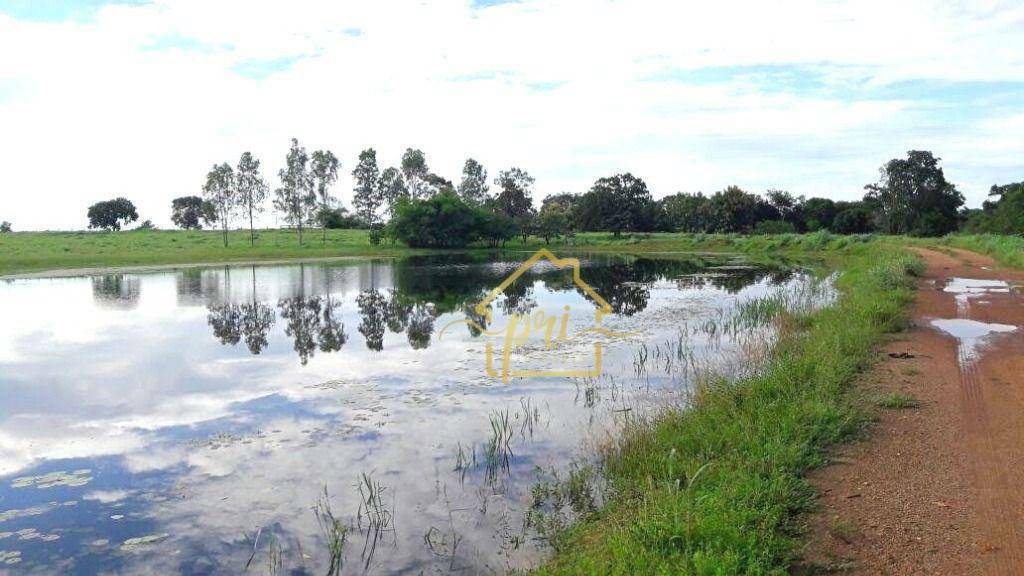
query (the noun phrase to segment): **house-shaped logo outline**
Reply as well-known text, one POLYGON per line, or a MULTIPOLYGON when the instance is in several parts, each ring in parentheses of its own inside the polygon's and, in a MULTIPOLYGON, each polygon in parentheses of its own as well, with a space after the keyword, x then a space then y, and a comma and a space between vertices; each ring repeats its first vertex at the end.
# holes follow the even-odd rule
MULTIPOLYGON (((492 313, 488 305, 500 295, 535 264, 543 258, 547 259, 558 269, 572 267, 573 283, 598 304, 595 314, 595 328, 601 328, 601 320, 604 315, 612 313, 612 308, 592 287, 582 280, 580 273, 580 261, 576 258, 559 258, 545 248, 541 248, 510 275, 475 306, 475 313, 487 319, 487 323, 492 322, 492 313)), ((503 383, 507 383, 510 377, 527 377, 534 376, 557 377, 598 377, 601 372, 602 350, 600 341, 594 343, 594 367, 590 370, 556 370, 550 371, 528 370, 510 370, 510 347, 506 344, 502 359, 502 369, 500 374, 493 368, 493 344, 489 341, 486 345, 486 371, 489 376, 502 378, 503 383)))

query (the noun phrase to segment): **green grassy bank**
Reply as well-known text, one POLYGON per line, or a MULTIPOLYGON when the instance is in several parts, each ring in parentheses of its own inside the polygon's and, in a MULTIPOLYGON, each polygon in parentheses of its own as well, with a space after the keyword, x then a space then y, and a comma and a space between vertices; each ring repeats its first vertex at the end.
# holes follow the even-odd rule
POLYGON ((786 574, 797 556, 801 515, 813 502, 813 493, 802 474, 822 461, 823 448, 861 430, 870 415, 865 402, 849 392, 851 381, 872 360, 872 348, 887 332, 898 328, 912 293, 912 275, 921 272, 921 261, 893 247, 878 243, 861 243, 835 249, 842 272, 838 284, 842 294, 837 305, 806 317, 789 319, 790 328, 761 376, 731 384, 710 385, 701 391, 691 409, 666 412, 653 421, 628 431, 606 455, 604 466, 613 490, 610 502, 596 515, 554 539, 555 557, 538 571, 545 574, 786 574))
MULTIPOLYGON (((0 234, 0 275, 63 269, 174 264, 235 262, 349 256, 392 256, 422 252, 386 242, 378 246, 370 245, 366 230, 328 230, 325 243, 321 241, 321 231, 313 230, 307 232, 304 245, 298 245, 295 233, 289 230, 259 230, 256 246, 250 246, 248 230, 229 232, 229 245, 225 248, 219 231, 159 231, 90 232, 27 232, 0 234)), ((506 243, 505 250, 533 250, 545 245, 559 252, 574 250, 646 252, 693 251, 815 251, 841 248, 866 241, 872 237, 849 237, 820 233, 804 235, 752 236, 688 234, 654 234, 614 236, 608 233, 581 233, 570 244, 553 240, 550 245, 536 237, 525 243, 516 238, 506 243)), ((470 249, 487 250, 484 246, 470 249)))
POLYGON ((940 244, 982 253, 991 256, 1002 264, 1017 268, 1024 268, 1024 237, 1018 236, 986 235, 952 235, 939 240, 940 244))
POLYGON ((249 230, 229 232, 229 246, 224 248, 221 233, 216 231, 150 230, 114 232, 23 232, 0 235, 0 275, 58 269, 125 266, 139 266, 209 262, 249 261, 346 256, 376 255, 385 256, 410 252, 405 248, 388 245, 370 246, 365 230, 328 230, 326 242, 322 243, 320 230, 306 231, 303 246, 298 245, 296 234, 289 230, 259 230, 255 246, 250 246, 249 230))

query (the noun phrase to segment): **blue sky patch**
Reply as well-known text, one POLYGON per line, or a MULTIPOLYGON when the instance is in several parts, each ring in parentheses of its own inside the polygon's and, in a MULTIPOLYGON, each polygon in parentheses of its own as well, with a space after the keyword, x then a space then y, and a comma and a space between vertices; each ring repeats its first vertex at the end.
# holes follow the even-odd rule
POLYGON ((93 18, 96 12, 101 8, 107 5, 147 5, 149 0, 0 0, 0 13, 4 13, 21 20, 53 22, 64 21, 87 21, 93 18))
POLYGON ((274 59, 260 60, 249 60, 235 65, 232 69, 236 73, 249 78, 258 79, 264 78, 276 73, 288 70, 297 62, 302 58, 298 56, 292 56, 274 59))

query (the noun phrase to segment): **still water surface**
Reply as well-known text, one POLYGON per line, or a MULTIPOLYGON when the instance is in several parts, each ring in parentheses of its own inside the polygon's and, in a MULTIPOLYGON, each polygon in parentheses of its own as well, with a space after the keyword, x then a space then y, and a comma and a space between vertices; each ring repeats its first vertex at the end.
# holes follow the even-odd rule
MULTIPOLYGON (((554 348, 530 343, 512 354, 513 361, 536 367, 586 366, 597 340, 604 346, 604 372, 600 378, 516 378, 506 385, 484 374, 486 336, 468 324, 449 322, 476 317, 472 307, 526 258, 458 257, 184 269, 151 273, 0 281, 0 573, 240 573, 323 574, 331 568, 330 525, 345 532, 342 573, 486 573, 533 566, 544 556, 544 539, 527 512, 536 504, 534 484, 591 469, 596 447, 628 420, 666 403, 683 402, 697 371, 736 375, 749 368, 751 348, 771 340, 767 333, 750 338, 723 337, 721 326, 742 302, 784 291, 799 292, 817 280, 794 269, 748 267, 706 257, 641 258, 583 257, 582 276, 614 309, 603 325, 631 336, 580 335, 554 348)), ((565 272, 540 264, 494 301, 492 328, 503 328, 510 313, 569 310, 574 335, 593 320, 595 306, 565 272)), ((595 480, 587 501, 600 505, 600 482, 595 480)))

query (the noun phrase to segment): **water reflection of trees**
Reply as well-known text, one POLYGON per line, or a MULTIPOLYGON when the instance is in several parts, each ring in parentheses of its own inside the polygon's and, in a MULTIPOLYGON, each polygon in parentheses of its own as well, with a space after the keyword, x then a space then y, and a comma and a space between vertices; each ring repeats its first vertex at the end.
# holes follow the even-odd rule
POLYGON ((302 364, 306 364, 317 349, 323 352, 335 352, 341 349, 347 341, 348 337, 339 310, 342 303, 329 295, 305 297, 301 296, 279 300, 278 306, 282 319, 286 321, 285 334, 293 339, 293 347, 299 357, 302 364))
POLYGON ((367 346, 370 350, 379 351, 383 349, 383 343, 385 328, 387 322, 386 315, 387 300, 379 290, 364 290, 357 296, 356 303, 362 319, 358 329, 363 336, 367 346))
MULTIPOLYGON (((223 344, 237 345, 244 337, 247 347, 254 356, 260 353, 268 344, 267 336, 276 319, 275 311, 269 306, 260 302, 256 293, 255 266, 252 271, 251 301, 241 304, 234 303, 218 304, 211 303, 207 307, 208 313, 207 322, 213 329, 215 337, 223 344)), ((229 275, 226 270, 223 278, 226 285, 229 280, 229 275)), ((188 283, 184 286, 196 286, 200 283, 188 283)), ((179 287, 184 284, 179 281, 179 287)))
MULTIPOLYGON (((362 288, 353 299, 360 320, 357 329, 370 351, 382 351, 386 334, 404 334, 411 349, 429 348, 438 318, 445 313, 459 314, 475 322, 467 327, 471 337, 481 336, 478 326, 486 328, 486 317, 475 312, 475 305, 516 268, 517 262, 473 261, 471 257, 447 258, 443 260, 412 258, 391 263, 384 272, 371 269, 374 281, 385 282, 390 274, 392 288, 362 288)), ((251 276, 250 296, 245 303, 232 302, 228 269, 223 271, 222 283, 189 275, 178 282, 179 291, 185 289, 208 300, 208 322, 217 340, 233 346, 244 340, 251 353, 258 354, 268 346, 268 335, 278 314, 284 324, 284 331, 303 365, 317 352, 329 353, 341 350, 348 340, 342 315, 342 298, 332 294, 331 280, 346 277, 329 272, 307 274, 308 265, 298 267, 298 280, 283 284, 294 293, 278 299, 276 309, 258 299, 255 268, 251 276)), ((791 279, 794 272, 790 268, 714 267, 705 258, 658 259, 610 257, 585 260, 582 276, 610 305, 615 314, 630 316, 646 310, 654 282, 669 282, 681 289, 714 288, 732 293, 761 280, 778 285, 791 279)), ((537 267, 521 276, 490 307, 500 314, 527 313, 538 306, 537 285, 554 292, 575 292, 587 299, 587 295, 573 282, 571 270, 560 270, 549 265, 537 267)), ((127 290, 111 280, 109 291, 120 295, 127 290)))
POLYGON ((360 292, 356 299, 356 304, 362 319, 358 330, 364 337, 368 349, 376 351, 382 351, 385 329, 395 334, 405 332, 410 345, 414 350, 429 347, 437 314, 432 304, 392 289, 386 292, 375 289, 368 289, 360 292))
POLYGON ((141 293, 141 284, 140 279, 137 275, 114 274, 95 276, 91 277, 93 299, 100 307, 127 310, 136 309, 141 293))

